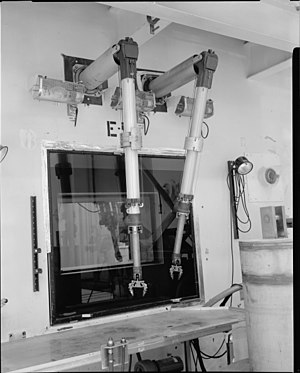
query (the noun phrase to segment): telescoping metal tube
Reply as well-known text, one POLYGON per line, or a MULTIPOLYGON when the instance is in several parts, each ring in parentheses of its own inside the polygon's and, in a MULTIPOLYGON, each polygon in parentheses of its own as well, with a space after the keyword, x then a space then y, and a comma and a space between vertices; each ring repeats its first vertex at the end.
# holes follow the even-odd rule
POLYGON ((201 60, 202 56, 201 55, 195 55, 189 58, 173 68, 153 80, 149 84, 149 89, 154 93, 156 98, 160 98, 166 95, 191 81, 195 78, 196 74, 195 68, 195 64, 201 60))
MULTIPOLYGON (((139 175, 138 156, 137 149, 133 149, 138 146, 134 146, 133 141, 137 139, 132 138, 128 141, 132 146, 124 147, 125 157, 125 165, 126 183, 126 187, 127 199, 140 199, 139 175)), ((121 84, 122 88, 123 110, 124 133, 130 134, 129 136, 131 136, 133 132, 138 137, 137 133, 136 112, 135 87, 134 79, 130 78, 127 78, 122 80, 121 84)))
POLYGON ((178 272, 179 278, 183 275, 183 270, 181 264, 181 246, 185 223, 189 216, 190 212, 190 208, 194 194, 194 189, 196 170, 199 164, 200 156, 203 146, 203 138, 201 134, 203 121, 205 113, 208 90, 211 87, 213 74, 217 66, 217 56, 210 50, 207 52, 201 52, 202 59, 197 62, 195 69, 198 75, 195 93, 194 103, 188 136, 186 137, 185 142, 186 156, 180 192, 178 197, 177 214, 178 220, 175 241, 172 258, 172 264, 170 270, 171 277, 174 278, 174 272, 178 272))
POLYGON ((184 231, 185 224, 190 212, 190 205, 192 201, 194 192, 194 176, 196 173, 196 169, 203 145, 203 139, 201 135, 201 130, 205 112, 206 102, 208 89, 203 87, 196 87, 194 106, 190 125, 189 134, 185 142, 186 156, 180 192, 178 199, 177 215, 178 217, 177 227, 172 259, 172 265, 170 271, 172 279, 174 272, 179 272, 179 279, 182 275, 181 258, 180 256, 182 239, 184 231))
POLYGON ((140 235, 142 228, 140 214, 140 208, 142 205, 140 198, 138 152, 142 145, 142 140, 141 131, 137 125, 136 112, 135 82, 136 74, 136 62, 138 55, 138 45, 130 38, 126 38, 119 42, 120 48, 118 52, 114 55, 115 61, 120 65, 121 85, 123 105, 123 113, 124 131, 120 136, 121 145, 124 149, 125 157, 126 188, 127 198, 127 210, 128 231, 130 239, 130 244, 133 260, 133 278, 129 286, 129 290, 132 295, 139 295, 140 290, 144 296, 147 290, 147 286, 142 277, 142 273, 140 249, 140 235))
POLYGON ((131 283, 130 292, 133 293, 138 281, 142 280, 142 272, 140 254, 140 244, 139 235, 141 231, 140 212, 140 199, 139 176, 138 154, 136 146, 135 140, 139 141, 138 138, 136 119, 135 92, 134 79, 130 78, 122 79, 123 111, 124 133, 130 134, 129 137, 136 136, 136 139, 132 138, 127 142, 131 145, 124 148, 125 156, 126 189, 127 197, 128 229, 133 259, 133 282, 131 283))

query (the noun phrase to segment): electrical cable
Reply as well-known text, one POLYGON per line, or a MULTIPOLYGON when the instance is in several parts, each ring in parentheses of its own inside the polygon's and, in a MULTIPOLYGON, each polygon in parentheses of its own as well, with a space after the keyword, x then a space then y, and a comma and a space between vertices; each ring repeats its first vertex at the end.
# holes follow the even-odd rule
MULTIPOLYGON (((130 354, 129 357, 129 361, 128 372, 131 372, 132 360, 132 354, 130 354)), ((136 354, 138 361, 141 361, 142 359, 141 355, 139 352, 137 353, 136 354)))
POLYGON ((203 352, 201 352, 204 356, 201 357, 204 359, 208 359, 206 360, 213 359, 217 359, 223 357, 227 352, 227 350, 225 350, 221 355, 209 357, 206 357, 203 352))
POLYGON ((75 117, 74 122, 74 126, 75 128, 77 124, 78 112, 79 111, 77 105, 75 108, 75 117))
MULTIPOLYGON (((225 341, 225 338, 224 338, 218 350, 212 355, 207 354, 200 350, 202 355, 203 355, 207 358, 209 359, 214 358, 219 358, 223 356, 224 354, 224 353, 218 356, 217 355, 223 346, 225 341)), ((226 351, 225 352, 226 354, 226 351)))
MULTIPOLYGON (((242 206, 243 211, 246 217, 245 221, 241 219, 238 215, 238 213, 236 215, 237 220, 242 224, 245 225, 249 224, 249 228, 246 230, 244 230, 237 226, 237 228, 240 232, 245 233, 249 232, 252 228, 252 224, 247 206, 245 192, 245 182, 244 175, 241 175, 237 173, 233 173, 234 179, 234 188, 236 192, 234 203, 235 203, 236 211, 238 212, 239 206, 242 206)), ((228 171, 227 180, 226 178, 228 188, 230 189, 229 180, 230 174, 228 171)))
MULTIPOLYGON (((234 274, 234 261, 233 244, 233 227, 232 212, 231 205, 230 208, 230 240, 231 258, 231 286, 233 286, 234 274)), ((233 298, 231 293, 230 300, 230 307, 232 306, 233 298)))
POLYGON ((4 160, 8 152, 8 146, 4 146, 0 145, 0 151, 1 153, 4 148, 4 154, 0 160, 0 163, 4 160))
POLYGON ((209 133, 209 127, 206 122, 203 121, 203 123, 206 127, 206 134, 204 137, 202 129, 201 130, 201 135, 203 139, 206 139, 208 137, 209 133))
POLYGON ((228 189, 230 190, 229 179, 230 173, 228 172, 226 180, 228 189))
POLYGON ((131 372, 132 360, 132 354, 130 354, 129 357, 128 373, 129 372, 131 372))
POLYGON ((195 347, 194 342, 196 345, 196 352, 199 345, 199 350, 201 354, 203 359, 215 359, 220 358, 226 354, 227 350, 225 350, 222 354, 218 355, 217 355, 223 346, 225 341, 225 338, 224 338, 220 346, 216 352, 212 355, 207 354, 200 350, 199 342, 197 339, 198 343, 193 340, 192 342, 194 347, 195 347))
POLYGON ((147 134, 149 130, 150 125, 150 121, 149 117, 145 114, 144 113, 140 113, 140 116, 143 117, 144 123, 144 135, 148 135, 147 134), (146 120, 147 122, 147 127, 146 124, 146 120))
POLYGON ((206 372, 206 370, 202 357, 200 349, 199 340, 196 338, 191 341, 192 345, 194 348, 197 354, 198 359, 196 360, 199 361, 200 367, 202 372, 206 372))
MULTIPOLYGON (((235 185, 235 189, 237 192, 237 196, 235 196, 236 212, 238 209, 240 201, 247 219, 246 221, 242 220, 237 214, 236 219, 242 224, 249 224, 249 228, 246 230, 242 230, 241 228, 237 227, 240 232, 246 233, 250 231, 252 225, 251 221, 246 202, 245 191, 245 180, 244 176, 237 173, 235 173, 234 178, 235 185)), ((233 227, 232 210, 230 207, 231 237, 230 235, 231 255, 232 270, 231 279, 231 286, 233 286, 234 276, 234 266, 233 243, 233 227)), ((231 294, 230 303, 230 307, 232 305, 233 298, 231 294)), ((227 302, 228 298, 225 298, 223 302, 227 302)), ((228 173, 227 182, 227 186, 228 184, 229 174, 228 173)))
POLYGON ((194 365, 195 369, 195 372, 199 371, 197 369, 198 358, 199 357, 195 358, 194 354, 191 343, 190 345, 190 349, 193 360, 194 365))
POLYGON ((245 182, 244 175, 235 174, 235 187, 238 192, 238 194, 236 197, 236 210, 237 212, 241 201, 241 203, 244 213, 246 217, 246 221, 242 220, 237 213, 237 219, 240 223, 244 225, 249 224, 249 228, 246 230, 242 230, 242 229, 238 227, 238 230, 243 233, 246 233, 250 231, 252 225, 246 202, 245 191, 245 182))
MULTIPOLYGON (((230 216, 230 240, 231 258, 231 286, 233 285, 234 273, 234 263, 233 244, 233 225, 232 212, 231 203, 230 206, 229 210, 230 216)), ((226 178, 228 188, 230 191, 229 178, 230 175, 228 171, 227 180, 226 178)), ((230 308, 232 305, 232 294, 230 297, 230 308)))
POLYGON ((222 307, 226 305, 226 304, 230 297, 232 301, 232 296, 236 291, 240 291, 242 289, 242 285, 240 284, 235 284, 237 283, 233 284, 232 284, 231 288, 235 287, 234 291, 229 294, 226 296, 224 298, 220 305, 220 307, 222 307))
MULTIPOLYGON (((234 188, 235 193, 234 200, 236 215, 237 222, 244 225, 249 225, 247 230, 241 229, 237 223, 237 228, 239 232, 245 233, 249 232, 252 228, 252 224, 247 206, 245 192, 245 180, 244 175, 240 175, 239 173, 232 169, 233 176, 234 188), (239 206, 241 206, 246 217, 246 220, 242 220, 238 215, 239 206)), ((232 206, 230 204, 230 237, 231 259, 231 265, 232 269, 231 274, 231 286, 233 286, 234 274, 234 266, 233 243, 233 225, 232 206)), ((229 191, 230 190, 230 186, 229 182, 230 172, 228 172, 226 180, 229 191)), ((230 300, 230 307, 232 306, 233 298, 231 293, 230 300)), ((228 299, 226 299, 226 303, 228 299)))
POLYGON ((100 208, 99 210, 97 210, 93 211, 95 210, 90 210, 84 206, 80 203, 78 202, 77 204, 82 208, 89 212, 93 213, 97 213, 101 212, 100 208))

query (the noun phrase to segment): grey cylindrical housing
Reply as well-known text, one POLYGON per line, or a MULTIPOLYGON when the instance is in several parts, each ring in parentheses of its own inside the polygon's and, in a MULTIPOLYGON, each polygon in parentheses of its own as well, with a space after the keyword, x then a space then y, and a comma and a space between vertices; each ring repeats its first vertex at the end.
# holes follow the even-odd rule
POLYGON ((98 87, 102 83, 114 75, 118 70, 118 66, 114 59, 113 55, 118 51, 120 45, 115 45, 111 47, 94 61, 81 72, 79 76, 79 81, 83 83, 88 90, 92 90, 98 87))
POLYGON ((173 68, 153 80, 149 84, 149 89, 155 94, 156 98, 160 98, 168 94, 181 86, 186 84, 194 79, 196 75, 194 64, 200 61, 202 58, 201 54, 197 55, 194 55, 173 68))

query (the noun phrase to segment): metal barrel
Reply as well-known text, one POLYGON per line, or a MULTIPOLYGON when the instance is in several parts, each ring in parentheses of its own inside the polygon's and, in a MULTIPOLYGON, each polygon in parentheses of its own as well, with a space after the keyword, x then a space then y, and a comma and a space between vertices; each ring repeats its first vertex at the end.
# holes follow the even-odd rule
POLYGON ((239 241, 243 284, 244 286, 244 298, 246 317, 246 323, 249 357, 249 362, 251 371, 278 371, 282 372, 289 371, 293 371, 293 241, 290 239, 264 239, 260 240, 239 241))

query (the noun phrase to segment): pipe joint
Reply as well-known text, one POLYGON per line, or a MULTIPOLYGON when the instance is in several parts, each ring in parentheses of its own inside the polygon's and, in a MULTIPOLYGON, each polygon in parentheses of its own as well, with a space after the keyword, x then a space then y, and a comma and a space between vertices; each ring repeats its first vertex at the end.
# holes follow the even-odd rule
POLYGON ((179 195, 177 199, 180 202, 187 203, 191 203, 194 197, 192 194, 185 194, 179 193, 179 195))
POLYGON ((132 214, 128 214, 127 218, 126 219, 128 227, 130 225, 140 225, 141 223, 140 213, 136 213, 132 214))
POLYGON ((128 225, 128 234, 139 234, 143 232, 142 225, 138 225, 134 224, 136 225, 128 225))
POLYGON ((138 45, 131 37, 127 37, 123 39, 118 42, 120 48, 119 51, 114 54, 114 59, 117 64, 120 65, 121 80, 128 78, 136 78, 136 62, 138 58, 138 45))
POLYGON ((186 137, 185 140, 184 149, 194 151, 201 152, 203 148, 203 138, 201 137, 186 137))
POLYGON ((187 217, 189 216, 190 210, 190 206, 193 199, 193 195, 181 194, 180 193, 176 201, 178 201, 175 207, 175 210, 177 214, 177 216, 181 215, 185 215, 187 217))
POLYGON ((141 203, 139 198, 127 198, 126 203, 126 207, 129 207, 133 205, 140 205, 141 203))
POLYGON ((128 213, 139 213, 137 212, 132 212, 135 211, 139 211, 139 208, 143 207, 144 204, 138 198, 134 198, 132 199, 127 199, 125 207, 126 207, 127 214, 128 213))
POLYGON ((181 263, 181 256, 180 252, 179 254, 177 253, 173 253, 172 256, 172 263, 176 265, 180 265, 181 263))
POLYGON ((131 225, 133 226, 128 226, 128 233, 129 235, 134 234, 138 235, 142 233, 143 233, 143 229, 142 225, 131 225))
POLYGON ((142 267, 140 266, 134 266, 133 269, 133 278, 136 280, 142 280, 142 267))
POLYGON ((188 216, 190 212, 190 203, 183 202, 179 202, 177 208, 177 214, 180 215, 184 214, 184 215, 188 216))
POLYGON ((121 148, 131 147, 132 150, 140 150, 142 147, 142 140, 141 129, 138 127, 133 127, 130 132, 124 132, 120 134, 120 144, 121 148))
POLYGON ((196 87, 205 87, 209 89, 211 88, 212 84, 213 75, 216 70, 218 62, 218 57, 213 51, 209 49, 208 51, 205 51, 201 53, 202 57, 202 59, 194 65, 195 70, 198 76, 196 87))

